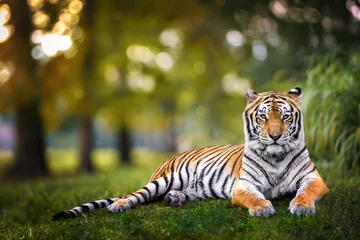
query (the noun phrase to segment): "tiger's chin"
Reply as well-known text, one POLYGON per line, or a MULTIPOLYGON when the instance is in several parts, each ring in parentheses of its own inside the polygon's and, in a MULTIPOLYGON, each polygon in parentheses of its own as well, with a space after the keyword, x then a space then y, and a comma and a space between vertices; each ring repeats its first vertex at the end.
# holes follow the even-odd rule
POLYGON ((286 153, 284 146, 275 144, 270 144, 272 145, 267 145, 265 150, 264 153, 271 156, 279 156, 284 154, 285 153, 286 153))

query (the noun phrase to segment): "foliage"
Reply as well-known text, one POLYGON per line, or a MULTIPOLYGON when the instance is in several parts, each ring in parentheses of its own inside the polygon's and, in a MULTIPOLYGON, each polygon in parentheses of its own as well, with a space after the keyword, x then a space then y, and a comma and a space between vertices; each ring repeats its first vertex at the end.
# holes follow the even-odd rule
POLYGON ((360 174, 360 85, 360 72, 358 67, 360 63, 360 51, 357 50, 350 53, 346 51, 338 49, 324 55, 313 55, 309 60, 309 66, 302 104, 305 120, 307 145, 316 159, 328 161, 334 164, 333 170, 338 173, 345 171, 360 174))
MULTIPOLYGON (((329 181, 330 192, 317 206, 317 214, 309 217, 303 217, 291 216, 287 208, 290 201, 289 197, 273 200, 277 213, 269 219, 252 218, 244 208, 231 206, 230 200, 209 200, 189 202, 182 207, 176 208, 166 206, 161 202, 138 207, 128 212, 120 214, 111 214, 104 210, 94 211, 76 219, 54 222, 50 219, 55 212, 72 207, 84 202, 102 198, 112 197, 126 194, 137 189, 146 183, 156 165, 166 157, 158 154, 152 154, 140 153, 137 158, 140 164, 136 167, 122 167, 118 170, 109 172, 101 172, 91 176, 81 175, 74 177, 47 179, 40 179, 25 183, 2 183, 0 190, 0 239, 145 239, 149 238, 158 239, 201 239, 205 238, 216 239, 244 238, 249 239, 287 239, 291 238, 308 239, 356 239, 360 237, 359 223, 360 219, 360 193, 355 185, 360 179, 349 179, 341 182, 329 181), (147 162, 142 162, 147 155, 147 162)), ((65 152, 54 157, 54 162, 62 162, 62 156, 67 155, 65 152)))

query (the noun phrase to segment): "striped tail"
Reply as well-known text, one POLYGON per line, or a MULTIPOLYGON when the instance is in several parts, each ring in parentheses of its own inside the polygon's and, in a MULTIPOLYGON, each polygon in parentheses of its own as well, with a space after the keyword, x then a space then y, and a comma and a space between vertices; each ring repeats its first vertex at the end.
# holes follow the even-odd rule
POLYGON ((98 200, 88 203, 83 204, 80 206, 73 208, 69 210, 65 210, 57 213, 53 216, 53 220, 65 219, 70 218, 74 218, 80 215, 85 212, 91 211, 102 208, 106 208, 107 207, 116 201, 120 199, 121 198, 111 198, 107 199, 104 199, 98 200))

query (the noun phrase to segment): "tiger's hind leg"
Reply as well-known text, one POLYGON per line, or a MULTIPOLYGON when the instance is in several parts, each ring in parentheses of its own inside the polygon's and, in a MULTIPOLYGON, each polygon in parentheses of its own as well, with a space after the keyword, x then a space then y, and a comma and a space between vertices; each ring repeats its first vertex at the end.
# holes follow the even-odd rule
POLYGON ((178 190, 172 190, 168 192, 164 198, 164 202, 172 206, 181 206, 184 201, 185 203, 186 199, 186 195, 180 191, 178 190))
POLYGON ((164 202, 170 205, 171 206, 181 206, 182 204, 183 203, 188 200, 192 200, 199 199, 196 189, 190 188, 192 189, 176 190, 172 190, 168 192, 164 198, 164 202))

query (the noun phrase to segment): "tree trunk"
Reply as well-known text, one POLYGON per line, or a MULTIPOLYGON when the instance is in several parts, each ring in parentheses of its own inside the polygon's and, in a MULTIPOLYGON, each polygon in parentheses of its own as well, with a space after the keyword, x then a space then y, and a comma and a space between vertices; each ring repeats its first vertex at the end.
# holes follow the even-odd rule
POLYGON ((168 114, 167 129, 167 151, 173 153, 178 152, 177 139, 177 132, 175 118, 174 114, 168 114))
POLYGON ((120 128, 118 132, 118 149, 121 162, 126 164, 130 164, 132 163, 131 154, 131 150, 132 146, 131 141, 130 132, 128 128, 124 123, 120 128))
POLYGON ((26 178, 47 175, 48 171, 45 159, 45 145, 43 129, 43 125, 39 109, 41 95, 40 92, 40 82, 37 73, 37 63, 31 58, 31 48, 29 38, 32 32, 31 14, 26 1, 9 1, 11 12, 11 20, 15 30, 13 35, 7 42, 8 47, 1 49, 2 54, 2 58, 14 64, 16 68, 11 80, 15 87, 15 90, 18 95, 15 105, 15 113, 16 117, 15 124, 16 143, 14 156, 15 160, 15 164, 10 168, 6 175, 7 178, 26 178))
POLYGON ((31 102, 20 106, 16 110, 15 130, 16 134, 15 163, 9 171, 7 175, 8 178, 27 178, 48 175, 47 167, 45 161, 45 146, 44 142, 42 121, 39 113, 38 104, 35 100, 31 102))
POLYGON ((93 115, 91 107, 91 82, 94 73, 93 68, 94 68, 93 57, 94 38, 93 31, 93 13, 94 15, 93 1, 87 1, 84 9, 85 19, 85 28, 87 32, 87 39, 85 60, 83 76, 84 96, 80 108, 79 120, 80 134, 80 150, 81 168, 91 174, 94 171, 91 154, 93 149, 93 128, 92 121, 93 115))
POLYGON ((80 152, 81 164, 81 168, 90 173, 92 173, 94 169, 93 168, 91 155, 93 148, 93 135, 92 122, 92 118, 89 114, 84 114, 80 116, 80 152))

